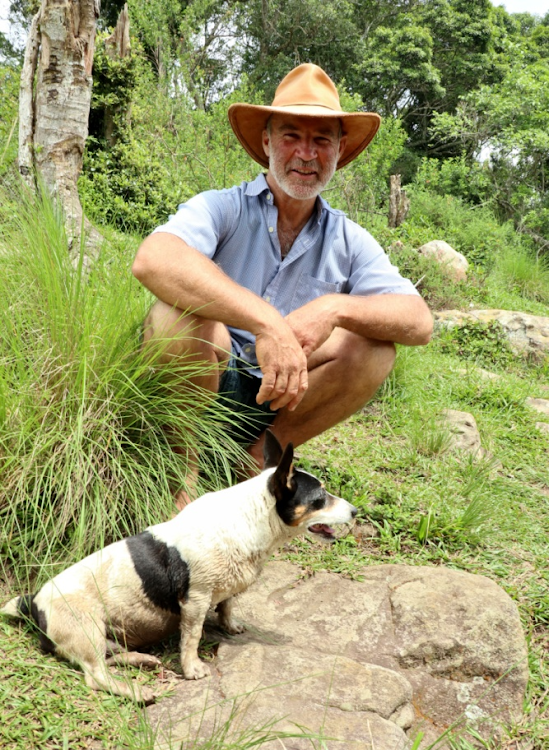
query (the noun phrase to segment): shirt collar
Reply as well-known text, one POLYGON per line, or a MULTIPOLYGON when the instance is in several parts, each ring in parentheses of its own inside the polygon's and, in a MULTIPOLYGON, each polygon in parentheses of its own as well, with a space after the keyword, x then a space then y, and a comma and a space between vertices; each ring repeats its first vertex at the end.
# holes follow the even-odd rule
POLYGON ((253 182, 245 183, 244 194, 248 196, 257 196, 264 192, 270 191, 266 178, 265 173, 260 173, 253 182))

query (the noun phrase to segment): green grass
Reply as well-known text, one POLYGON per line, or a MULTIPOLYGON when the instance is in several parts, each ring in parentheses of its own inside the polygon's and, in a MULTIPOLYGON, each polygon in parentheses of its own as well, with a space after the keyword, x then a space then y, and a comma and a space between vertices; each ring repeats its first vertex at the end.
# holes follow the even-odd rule
MULTIPOLYGON (((188 363, 168 374, 139 348, 139 328, 151 299, 131 277, 130 265, 138 240, 121 235, 110 235, 89 278, 69 264, 61 218, 46 199, 2 192, 0 206, 0 601, 36 585, 66 564, 109 541, 170 517, 173 487, 185 481, 186 463, 172 451, 168 434, 180 436, 183 453, 200 441, 203 458, 202 488, 231 482, 231 465, 241 457, 225 435, 226 414, 204 422, 204 410, 211 407, 208 396, 176 386, 197 371, 188 363)), ((549 746, 549 593, 549 481, 547 472, 549 437, 535 426, 545 419, 525 406, 527 396, 549 397, 549 365, 512 356, 497 330, 472 330, 459 334, 442 334, 426 349, 399 348, 396 368, 371 404, 348 421, 298 449, 300 464, 322 475, 329 489, 353 502, 361 511, 354 533, 328 547, 306 540, 295 541, 283 554, 309 571, 330 570, 355 578, 365 565, 388 563, 446 566, 488 576, 504 588, 518 605, 529 644, 530 679, 521 723, 503 728, 503 739, 479 745, 491 750, 547 750, 549 746), (486 453, 476 460, 454 454, 442 416, 446 408, 474 414, 486 453), (488 379, 479 367, 497 374, 488 379)), ((0 695, 3 709, 0 736, 1 750, 80 748, 153 750, 155 739, 142 710, 119 698, 88 690, 79 671, 40 652, 30 626, 0 620, 0 695)), ((405 250, 401 260, 427 298, 437 306, 507 307, 549 315, 546 278, 542 273, 530 287, 501 250, 509 245, 508 229, 489 228, 497 250, 489 271, 476 267, 471 284, 450 285, 435 267, 405 250)), ((272 724, 241 734, 234 716, 195 750, 260 747, 267 738, 284 740, 272 724)), ((178 673, 177 643, 169 641, 156 649, 167 671, 178 673)), ((471 228, 458 234, 456 213, 451 214, 456 237, 466 237, 473 257, 489 251, 489 243, 475 244, 471 228)), ((162 684, 162 674, 133 670, 123 671, 146 684, 162 684)), ((422 224, 416 217, 408 235, 426 237, 432 217, 422 224)), ((456 750, 468 750, 479 744, 472 735, 453 742, 456 750)), ((203 656, 215 659, 215 644, 203 643, 203 656)), ((441 201, 435 221, 442 223, 445 203, 441 201)), ((311 746, 324 750, 322 739, 311 737, 311 746)))
POLYGON ((100 546, 168 517, 173 507, 172 493, 186 483, 187 457, 198 446, 203 457, 202 489, 230 481, 232 464, 240 454, 225 434, 231 416, 212 405, 211 395, 179 384, 205 372, 206 366, 184 361, 168 369, 157 366, 158 351, 140 351, 140 326, 151 300, 131 275, 129 267, 136 243, 127 242, 124 251, 107 243, 88 277, 81 266, 74 268, 69 259, 61 217, 49 201, 22 193, 21 203, 1 229, 0 240, 0 524, 3 530, 0 546, 4 566, 30 578, 50 576, 56 566, 85 555, 100 546), (213 419, 203 420, 207 408, 213 419), (177 442, 178 456, 170 447, 177 442))

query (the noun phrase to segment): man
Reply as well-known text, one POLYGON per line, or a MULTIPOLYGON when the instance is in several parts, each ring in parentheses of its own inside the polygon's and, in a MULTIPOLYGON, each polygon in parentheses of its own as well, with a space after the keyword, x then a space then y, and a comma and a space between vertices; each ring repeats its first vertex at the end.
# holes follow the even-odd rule
POLYGON ((410 282, 402 278, 370 235, 318 197, 337 169, 355 159, 374 137, 381 119, 374 113, 343 113, 334 83, 319 66, 304 63, 292 71, 281 81, 271 107, 235 103, 229 110, 230 123, 241 144, 256 161, 269 170, 252 182, 228 190, 209 191, 193 198, 143 242, 134 261, 133 273, 158 298, 145 323, 145 341, 171 336, 165 359, 187 355, 201 358, 214 364, 210 374, 198 379, 201 386, 260 409, 260 415, 245 437, 251 455, 261 470, 263 431, 269 424, 283 446, 291 440, 296 447, 351 415, 368 401, 393 368, 396 344, 426 345, 432 333, 432 315, 410 282))

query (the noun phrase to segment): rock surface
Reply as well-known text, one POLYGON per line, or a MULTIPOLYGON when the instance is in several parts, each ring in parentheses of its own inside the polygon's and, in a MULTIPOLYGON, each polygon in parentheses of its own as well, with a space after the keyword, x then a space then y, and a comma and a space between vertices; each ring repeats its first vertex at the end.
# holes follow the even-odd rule
POLYGON ((528 406, 536 411, 541 414, 549 416, 549 399, 530 397, 526 399, 527 406, 528 406))
POLYGON ((455 310, 450 310, 434 312, 435 327, 448 327, 461 326, 471 322, 487 322, 498 321, 502 327, 511 348, 516 354, 526 354, 535 357, 544 356, 549 353, 549 318, 518 312, 493 309, 494 310, 473 310, 466 312, 455 310))
POLYGON ((481 439, 475 419, 473 415, 467 412, 449 409, 445 409, 443 412, 444 423, 451 435, 448 449, 458 453, 465 453, 470 454, 479 458, 484 455, 484 451, 481 445, 481 439))
MULTIPOLYGON (((303 730, 324 735, 327 750, 392 750, 409 748, 419 729, 426 733, 421 747, 425 747, 456 721, 465 721, 490 737, 495 734, 494 722, 519 718, 528 674, 526 645, 515 604, 495 583, 486 578, 448 569, 389 565, 365 568, 362 581, 353 581, 323 572, 302 580, 300 569, 284 561, 269 562, 260 580, 236 602, 236 613, 249 628, 243 635, 232 637, 215 634, 220 643, 210 677, 196 682, 176 681, 174 693, 148 709, 148 717, 157 735, 156 750, 173 746, 189 750, 199 737, 209 738, 230 719, 233 742, 247 728, 265 726, 275 721, 274 729, 299 735, 303 730)), ((266 750, 311 750, 311 740, 298 736, 267 740, 260 746, 266 750)))
POLYGON ((438 262, 449 277, 456 282, 465 281, 467 277, 467 273, 469 264, 465 256, 454 249, 447 242, 440 240, 435 240, 427 243, 418 248, 418 253, 427 257, 432 257, 438 262))

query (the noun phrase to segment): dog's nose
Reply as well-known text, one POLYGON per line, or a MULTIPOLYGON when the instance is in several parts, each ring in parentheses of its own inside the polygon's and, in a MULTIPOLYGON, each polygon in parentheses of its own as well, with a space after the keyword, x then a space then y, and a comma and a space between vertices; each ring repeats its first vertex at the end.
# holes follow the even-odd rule
POLYGON ((353 518, 355 518, 358 512, 358 510, 357 508, 353 506, 351 512, 352 519, 353 518))

